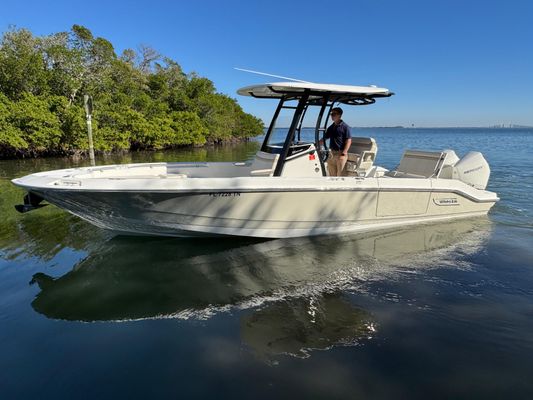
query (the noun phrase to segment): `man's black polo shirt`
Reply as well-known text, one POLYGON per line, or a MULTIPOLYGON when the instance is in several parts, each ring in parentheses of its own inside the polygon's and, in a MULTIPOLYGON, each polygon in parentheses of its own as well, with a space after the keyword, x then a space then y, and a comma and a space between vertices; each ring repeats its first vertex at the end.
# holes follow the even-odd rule
POLYGON ((351 138, 350 128, 342 119, 338 125, 334 123, 329 126, 324 136, 325 139, 330 139, 330 149, 333 150, 339 151, 343 150, 346 140, 351 138))

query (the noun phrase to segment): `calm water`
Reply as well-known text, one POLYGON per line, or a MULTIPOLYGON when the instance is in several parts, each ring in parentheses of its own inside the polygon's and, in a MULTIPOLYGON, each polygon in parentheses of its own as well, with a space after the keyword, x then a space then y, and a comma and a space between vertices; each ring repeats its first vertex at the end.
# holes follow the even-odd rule
MULTIPOLYGON (((453 148, 460 156, 469 150, 483 151, 493 170, 489 189, 500 193, 501 200, 487 218, 360 235, 265 241, 241 239, 171 239, 114 237, 52 206, 20 216, 12 208, 24 194, 9 183, 9 179, 32 172, 76 165, 72 160, 55 159, 0 162, 0 395, 1 399, 30 398, 303 398, 484 398, 533 398, 533 219, 533 130, 374 129, 357 131, 360 136, 371 135, 378 140, 378 164, 394 168, 404 148, 433 149, 453 148)), ((255 142, 232 147, 130 155, 97 160, 102 163, 174 160, 243 160, 253 155, 258 146, 255 142)))

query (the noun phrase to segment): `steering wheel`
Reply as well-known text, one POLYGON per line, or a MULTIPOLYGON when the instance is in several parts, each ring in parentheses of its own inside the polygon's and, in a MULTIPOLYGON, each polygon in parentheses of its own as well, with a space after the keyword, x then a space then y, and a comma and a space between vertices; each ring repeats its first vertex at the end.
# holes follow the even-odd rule
POLYGON ((330 152, 328 148, 325 145, 320 147, 318 153, 322 163, 326 163, 330 156, 330 152))

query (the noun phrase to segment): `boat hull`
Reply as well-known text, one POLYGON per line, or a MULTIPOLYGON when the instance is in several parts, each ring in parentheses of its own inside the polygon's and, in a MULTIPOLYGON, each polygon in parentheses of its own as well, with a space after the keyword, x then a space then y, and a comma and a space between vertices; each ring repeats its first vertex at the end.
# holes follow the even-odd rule
POLYGON ((433 221, 457 219, 486 214, 496 201, 480 201, 450 190, 408 190, 390 187, 380 189, 376 183, 375 188, 348 188, 336 190, 319 190, 291 189, 271 191, 262 190, 198 191, 152 192, 148 191, 134 191, 46 190, 32 189, 31 191, 53 204, 99 227, 123 234, 189 237, 226 235, 273 238, 293 237, 368 231, 433 221))

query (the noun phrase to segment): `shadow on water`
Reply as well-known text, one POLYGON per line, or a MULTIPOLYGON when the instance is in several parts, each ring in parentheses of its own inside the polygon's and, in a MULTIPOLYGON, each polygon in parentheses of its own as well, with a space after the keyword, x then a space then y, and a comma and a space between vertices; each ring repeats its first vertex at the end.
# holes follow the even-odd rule
POLYGON ((55 279, 43 273, 35 273, 31 283, 38 284, 40 291, 32 303, 33 309, 49 318, 76 321, 125 321, 162 318, 205 319, 218 313, 234 310, 252 310, 241 318, 241 334, 244 341, 262 358, 278 354, 288 354, 305 357, 310 349, 326 349, 332 346, 354 344, 358 339, 371 336, 374 329, 371 315, 348 301, 342 290, 356 290, 368 282, 394 279, 403 272, 440 266, 448 260, 452 265, 457 254, 473 254, 490 234, 491 224, 486 218, 441 224, 421 225, 407 229, 351 235, 271 240, 267 241, 227 239, 221 240, 157 239, 114 237, 93 250, 68 273, 55 279))

